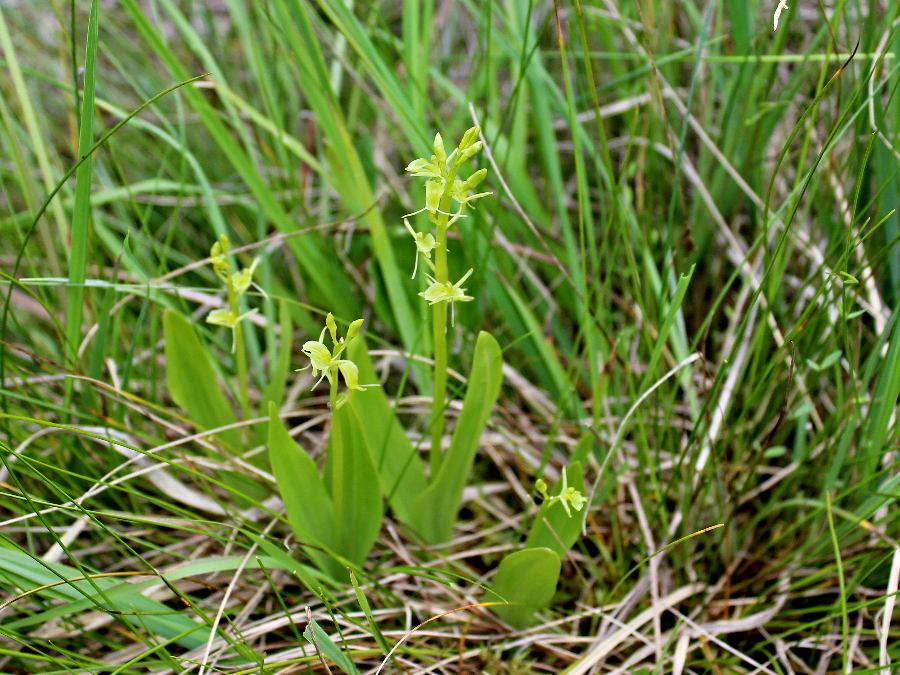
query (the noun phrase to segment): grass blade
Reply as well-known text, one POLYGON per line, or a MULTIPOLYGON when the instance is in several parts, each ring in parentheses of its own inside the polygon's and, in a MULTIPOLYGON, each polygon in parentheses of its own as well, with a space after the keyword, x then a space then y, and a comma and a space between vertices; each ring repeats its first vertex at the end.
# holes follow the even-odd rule
MULTIPOLYGON (((68 353, 70 363, 74 365, 81 336, 81 326, 83 314, 84 289, 89 243, 89 224, 91 216, 91 190, 93 159, 89 156, 76 170, 75 200, 73 209, 67 295, 67 311, 66 318, 68 353)), ((83 75, 84 81, 78 147, 78 156, 86 155, 93 145, 94 106, 97 46, 99 38, 99 0, 92 0, 88 27, 86 53, 83 75)))

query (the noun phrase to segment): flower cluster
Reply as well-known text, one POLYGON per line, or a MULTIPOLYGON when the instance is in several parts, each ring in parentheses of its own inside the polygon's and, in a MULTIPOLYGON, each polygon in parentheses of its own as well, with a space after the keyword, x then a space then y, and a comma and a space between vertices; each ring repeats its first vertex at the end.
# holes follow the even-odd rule
POLYGON ((541 496, 544 501, 549 507, 558 502, 562 505, 568 517, 572 516, 570 508, 580 512, 587 500, 581 493, 573 487, 567 486, 567 474, 565 470, 562 473, 562 483, 560 494, 555 496, 549 496, 547 485, 542 479, 538 479, 535 484, 535 489, 541 496))
POLYGON ((481 130, 477 127, 471 127, 464 135, 458 146, 448 155, 440 133, 436 134, 433 144, 433 153, 429 159, 423 158, 415 159, 405 169, 414 176, 427 178, 425 186, 425 207, 407 216, 412 216, 426 211, 431 222, 437 226, 437 235, 416 231, 404 216, 404 226, 413 238, 416 249, 416 260, 413 272, 413 279, 416 275, 420 256, 432 272, 426 275, 430 286, 419 295, 432 305, 445 302, 451 305, 451 324, 453 319, 453 303, 473 300, 460 285, 472 274, 471 268, 455 285, 447 277, 446 264, 440 266, 432 258, 432 254, 446 256, 446 230, 465 215, 464 211, 475 201, 492 193, 474 191, 486 178, 487 170, 483 168, 475 171, 465 180, 456 177, 463 164, 483 150, 483 142, 478 140, 481 130))
POLYGON ((254 259, 250 266, 233 273, 229 259, 230 243, 228 237, 223 233, 211 248, 210 255, 211 263, 216 274, 226 287, 228 294, 228 308, 213 309, 207 316, 206 323, 223 326, 232 330, 233 334, 232 351, 235 350, 234 332, 239 322, 254 314, 258 310, 254 309, 239 315, 237 306, 240 299, 251 287, 261 290, 253 281, 253 274, 259 263, 259 258, 254 259))
POLYGON ((342 376, 347 388, 347 392, 337 399, 336 407, 340 407, 345 403, 351 391, 361 391, 368 387, 379 386, 374 384, 360 385, 358 367, 350 359, 340 358, 350 341, 359 336, 364 319, 357 319, 350 324, 344 338, 339 338, 335 320, 333 314, 328 313, 325 326, 318 339, 305 342, 301 350, 309 359, 313 375, 319 377, 311 389, 316 389, 323 379, 327 379, 334 390, 338 385, 338 372, 342 376), (326 346, 325 341, 326 332, 330 334, 332 345, 331 350, 326 346))

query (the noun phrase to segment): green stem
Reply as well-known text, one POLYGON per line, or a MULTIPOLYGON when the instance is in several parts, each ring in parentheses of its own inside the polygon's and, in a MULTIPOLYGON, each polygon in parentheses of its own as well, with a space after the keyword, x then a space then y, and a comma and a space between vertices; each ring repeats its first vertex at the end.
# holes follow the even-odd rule
MULTIPOLYGON (((333 418, 336 412, 337 408, 338 382, 337 373, 336 371, 333 377, 328 377, 330 387, 329 396, 329 405, 332 417, 333 418)), ((335 431, 333 427, 331 433, 334 435, 335 431)))
MULTIPOLYGON (((444 408, 446 393, 448 357, 446 340, 447 302, 440 302, 432 305, 434 357, 434 375, 433 402, 431 426, 431 438, 430 461, 432 478, 436 475, 440 465, 442 456, 441 447, 444 430, 444 408)), ((435 250, 435 279, 440 283, 446 283, 448 279, 446 245, 447 216, 440 216, 438 220, 435 250)))
MULTIPOLYGON (((442 456, 441 449, 445 426, 444 417, 446 393, 448 357, 446 336, 447 324, 447 302, 439 302, 432 305, 434 354, 434 381, 431 432, 430 464, 432 479, 436 476, 441 464, 442 456)), ((436 227, 435 248, 435 279, 438 283, 445 284, 449 282, 447 251, 448 213, 451 205, 450 189, 457 173, 457 166, 453 165, 447 178, 436 218, 433 216, 436 227)))
POLYGON ((340 436, 340 426, 337 422, 338 374, 336 369, 328 379, 330 387, 329 394, 329 402, 331 418, 330 434, 328 448, 330 453, 331 475, 331 487, 330 491, 333 499, 336 532, 336 540, 341 542, 341 534, 340 529, 343 522, 342 513, 343 505, 342 500, 333 497, 339 494, 337 482, 341 480, 344 474, 343 464, 344 460, 342 440, 340 436))
MULTIPOLYGON (((240 403, 244 420, 250 419, 251 415, 249 400, 248 369, 242 327, 239 321, 234 328, 234 340, 236 356, 237 373, 239 382, 240 403)), ((240 315, 239 300, 229 273, 227 284, 227 290, 230 309, 235 316, 240 315)))

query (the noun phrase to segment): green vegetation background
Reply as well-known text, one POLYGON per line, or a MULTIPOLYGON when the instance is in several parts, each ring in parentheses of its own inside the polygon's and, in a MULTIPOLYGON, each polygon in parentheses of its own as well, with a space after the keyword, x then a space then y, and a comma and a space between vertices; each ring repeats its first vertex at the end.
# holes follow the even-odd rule
MULTIPOLYGON (((496 672, 638 672, 876 671, 900 660, 898 624, 890 620, 900 572, 897 400, 900 389, 900 217, 896 211, 900 189, 900 1, 793 2, 772 32, 773 4, 753 1, 469 0, 270 0, 70 2, 0 4, 0 275, 2 279, 0 454, 0 672, 278 672, 287 668, 377 669, 412 673, 418 668, 496 672), (291 538, 265 458, 266 400, 280 401, 283 418, 314 455, 322 448, 327 402, 300 374, 299 344, 319 334, 327 310, 345 322, 361 316, 383 386, 412 432, 427 436, 428 371, 403 355, 430 356, 427 311, 411 274, 414 250, 400 217, 421 207, 421 183, 403 175, 408 160, 428 154, 434 130, 454 139, 475 122, 484 129, 490 198, 455 227, 452 279, 474 268, 450 338, 452 370, 468 374, 478 330, 488 329, 503 347, 504 384, 471 476, 451 544, 426 547, 389 519, 361 578, 330 586, 317 575, 291 538), (165 377, 164 310, 192 317, 228 402, 240 400, 229 332, 202 323, 223 300, 206 255, 222 233, 260 262, 256 279, 268 296, 248 294, 260 311, 247 333, 252 409, 243 456, 225 459, 171 398, 165 377), (586 485, 599 479, 584 534, 563 562, 563 583, 536 627, 516 633, 483 607, 454 611, 481 601, 503 554, 517 549, 535 516, 534 480, 554 481, 579 447, 587 449, 586 485), (450 612, 410 635, 414 625, 450 612)), ((450 393, 461 401, 465 386, 451 376, 450 393)))

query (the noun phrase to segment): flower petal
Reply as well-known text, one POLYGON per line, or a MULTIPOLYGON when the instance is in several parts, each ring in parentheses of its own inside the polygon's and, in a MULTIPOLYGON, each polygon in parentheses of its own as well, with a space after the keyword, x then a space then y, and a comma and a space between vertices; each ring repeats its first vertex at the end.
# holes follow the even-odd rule
POLYGON ((326 317, 326 326, 331 336, 333 344, 338 345, 337 329, 335 320, 333 315, 330 311, 326 317))
POLYGON ((331 365, 332 357, 331 353, 325 345, 319 341, 306 341, 301 350, 309 359, 314 371, 326 371, 331 365))
POLYGON ((233 328, 237 325, 239 318, 236 314, 229 309, 214 309, 206 316, 206 322, 213 325, 218 325, 233 328))
POLYGON ((356 391, 361 391, 364 389, 359 384, 359 372, 357 367, 352 361, 346 360, 340 360, 338 363, 338 367, 343 377, 348 389, 356 391))

